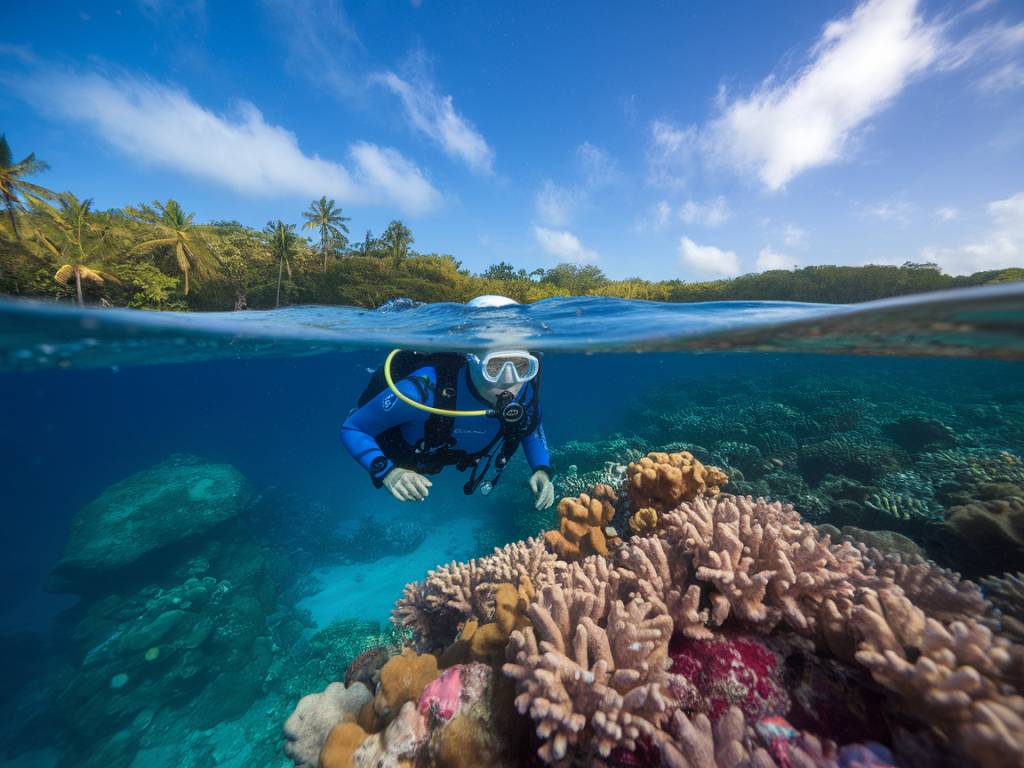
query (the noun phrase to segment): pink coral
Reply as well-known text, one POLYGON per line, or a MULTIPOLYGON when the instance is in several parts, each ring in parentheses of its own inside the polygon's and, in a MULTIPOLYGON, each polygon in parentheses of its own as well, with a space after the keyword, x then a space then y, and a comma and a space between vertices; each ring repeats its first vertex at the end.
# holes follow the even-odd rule
POLYGON ((448 669, 438 678, 427 684, 420 696, 418 702, 418 709, 421 714, 431 713, 435 716, 445 720, 451 718, 458 706, 462 688, 461 681, 461 667, 457 665, 448 669))
POLYGON ((672 662, 670 672, 680 675, 694 685, 700 694, 700 707, 715 722, 732 706, 738 706, 746 717, 755 719, 787 712, 791 704, 780 674, 780 658, 755 637, 735 635, 711 640, 694 640, 678 636, 670 643, 669 652, 672 662))

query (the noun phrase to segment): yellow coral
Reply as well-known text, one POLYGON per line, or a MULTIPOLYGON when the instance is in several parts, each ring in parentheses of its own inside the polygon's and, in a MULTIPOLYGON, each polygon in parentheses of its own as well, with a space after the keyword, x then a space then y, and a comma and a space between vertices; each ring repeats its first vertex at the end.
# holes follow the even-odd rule
POLYGON ((374 710, 379 717, 388 719, 394 716, 407 701, 415 702, 425 686, 439 675, 437 658, 431 654, 418 655, 408 647, 401 656, 392 657, 380 670, 380 685, 374 701, 374 710))
POLYGON ((637 535, 646 535, 652 533, 657 529, 659 517, 657 510, 651 507, 645 507, 636 511, 629 519, 628 523, 632 532, 637 535))
POLYGON ((368 734, 360 726, 352 722, 342 722, 331 730, 320 752, 318 763, 318 768, 350 768, 353 764, 353 755, 368 734))
POLYGON ((476 618, 466 622, 458 640, 446 650, 438 661, 441 668, 472 661, 487 662, 502 658, 511 633, 530 625, 526 610, 535 593, 530 579, 525 575, 520 578, 519 588, 508 582, 499 585, 495 593, 495 621, 480 625, 476 618))
POLYGON ((606 485, 600 484, 595 486, 591 495, 582 494, 577 498, 563 498, 558 505, 558 513, 560 517, 560 526, 558 531, 547 531, 544 535, 544 539, 563 560, 575 560, 595 554, 607 555, 609 550, 605 529, 611 521, 615 513, 614 502, 618 500, 615 491, 606 485))
POLYGON ((717 467, 705 466, 690 453, 685 451, 676 453, 651 452, 637 462, 630 463, 627 467, 627 485, 632 508, 636 510, 651 508, 659 512, 669 511, 685 501, 690 501, 699 496, 719 494, 721 486, 728 482, 728 477, 717 467))

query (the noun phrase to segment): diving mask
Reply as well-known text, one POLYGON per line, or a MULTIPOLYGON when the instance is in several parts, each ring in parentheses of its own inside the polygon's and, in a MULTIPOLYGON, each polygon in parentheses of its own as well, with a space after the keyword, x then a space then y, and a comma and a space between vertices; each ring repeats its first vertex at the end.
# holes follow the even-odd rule
POLYGON ((492 384, 520 384, 529 381, 535 377, 539 371, 539 359, 524 350, 490 351, 482 358, 474 354, 469 355, 471 361, 477 365, 483 379, 492 384))

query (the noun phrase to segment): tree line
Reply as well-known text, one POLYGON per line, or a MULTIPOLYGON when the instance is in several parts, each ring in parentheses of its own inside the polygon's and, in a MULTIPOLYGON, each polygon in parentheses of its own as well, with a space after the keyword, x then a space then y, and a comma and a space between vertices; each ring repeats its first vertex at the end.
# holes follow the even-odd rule
POLYGON ((368 229, 360 241, 350 240, 349 217, 327 196, 311 202, 300 228, 278 219, 257 230, 235 221, 195 222, 195 216, 174 199, 102 210, 68 192, 55 192, 28 180, 48 167, 31 154, 16 162, 5 137, 0 136, 0 200, 5 214, 0 221, 0 293, 106 305, 163 310, 232 310, 312 303, 375 307, 399 296, 426 302, 448 301, 463 302, 479 294, 498 293, 526 302, 557 296, 590 295, 673 302, 721 300, 783 300, 848 303, 919 292, 1024 279, 1024 269, 1015 268, 958 276, 945 275, 935 264, 873 265, 859 267, 817 266, 788 271, 776 270, 729 279, 697 282, 678 280, 609 279, 597 266, 565 264, 528 271, 503 261, 474 275, 450 254, 416 252, 413 231, 396 219, 377 237, 368 229))

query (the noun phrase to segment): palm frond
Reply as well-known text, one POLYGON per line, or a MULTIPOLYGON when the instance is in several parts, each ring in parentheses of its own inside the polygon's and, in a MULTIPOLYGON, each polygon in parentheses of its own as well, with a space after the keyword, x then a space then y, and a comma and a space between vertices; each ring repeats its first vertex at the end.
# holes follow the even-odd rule
POLYGON ((75 271, 75 267, 70 264, 65 264, 58 269, 53 278, 58 284, 65 285, 74 277, 75 271))

